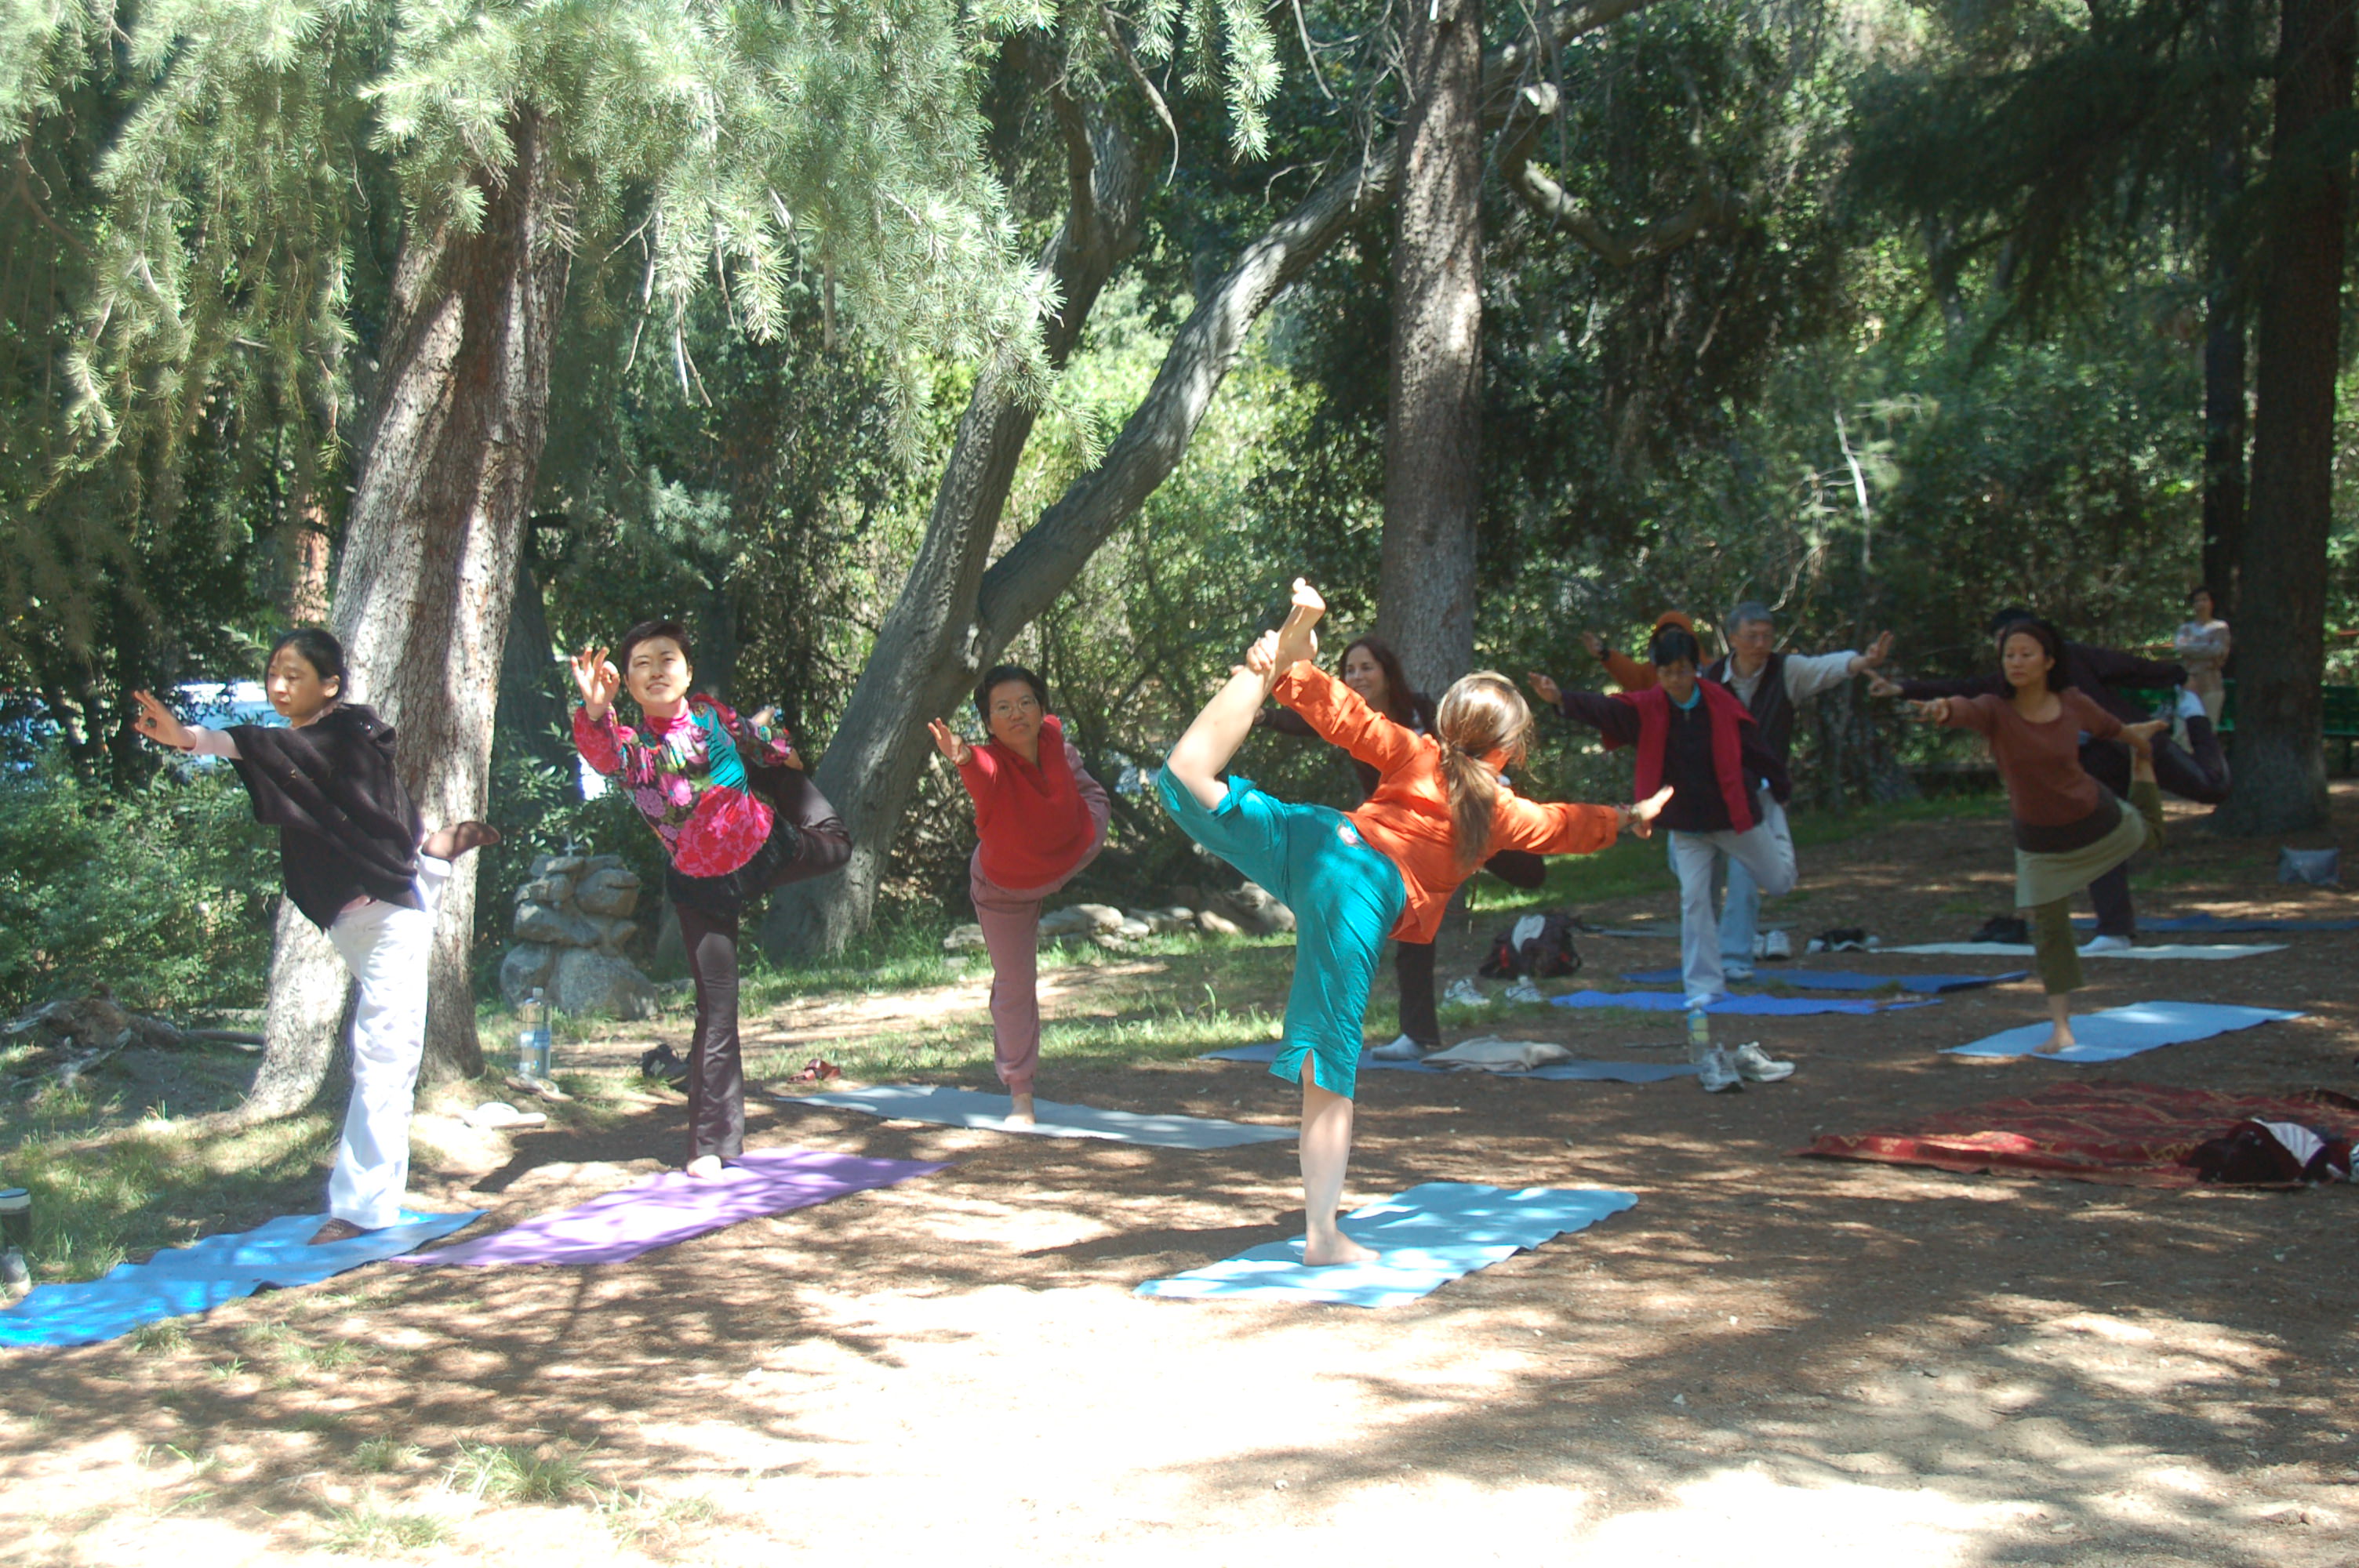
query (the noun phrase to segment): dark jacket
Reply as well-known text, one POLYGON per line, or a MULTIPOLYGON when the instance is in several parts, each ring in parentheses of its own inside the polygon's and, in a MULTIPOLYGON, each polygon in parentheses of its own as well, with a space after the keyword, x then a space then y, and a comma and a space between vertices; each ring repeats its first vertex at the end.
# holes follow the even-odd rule
MULTIPOLYGON (((1713 757, 1707 752, 1679 747, 1676 735, 1662 763, 1662 775, 1675 791, 1658 821, 1667 829, 1701 833, 1728 830, 1744 831, 1756 824, 1733 822, 1717 776, 1709 769, 1713 757)), ((1636 745, 1641 738, 1641 713, 1627 695, 1614 696, 1567 689, 1560 692, 1560 709, 1566 718, 1592 726, 1613 745, 1636 745)), ((1781 804, 1790 797, 1790 778, 1784 762, 1767 748, 1758 726, 1746 715, 1738 727, 1741 766, 1745 779, 1766 784, 1781 804)), ((1710 725, 1709 705, 1699 703, 1685 721, 1701 727, 1710 725)))
POLYGON ((415 887, 421 819, 395 771, 395 730, 362 704, 341 703, 301 729, 242 725, 230 730, 239 754, 232 764, 245 784, 258 821, 279 827, 283 881, 287 894, 303 914, 324 931, 348 904, 364 895, 391 903, 421 907, 415 887))
MULTIPOLYGON (((2188 674, 2179 663, 2149 660, 2114 649, 2067 641, 2064 644, 2063 670, 2068 683, 2125 723, 2137 723, 2154 716, 2121 696, 2116 688, 2169 689, 2184 684, 2188 674)), ((1910 679, 1898 682, 1904 699, 1925 700, 1944 697, 2009 694, 2004 673, 1994 671, 1982 676, 1955 680, 1910 679)))

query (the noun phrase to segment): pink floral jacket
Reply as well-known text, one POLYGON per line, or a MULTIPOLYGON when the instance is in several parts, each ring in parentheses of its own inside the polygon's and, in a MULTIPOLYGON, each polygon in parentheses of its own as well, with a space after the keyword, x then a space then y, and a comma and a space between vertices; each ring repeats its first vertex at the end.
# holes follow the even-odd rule
POLYGON ((620 725, 612 708, 600 721, 591 721, 584 708, 576 707, 571 720, 577 748, 593 771, 620 778, 681 874, 695 877, 723 876, 745 865, 769 837, 774 823, 771 806, 749 789, 743 748, 749 748, 758 765, 783 766, 791 753, 791 739, 784 730, 751 724, 725 705, 699 693, 679 715, 665 724, 645 719, 639 730, 620 725))

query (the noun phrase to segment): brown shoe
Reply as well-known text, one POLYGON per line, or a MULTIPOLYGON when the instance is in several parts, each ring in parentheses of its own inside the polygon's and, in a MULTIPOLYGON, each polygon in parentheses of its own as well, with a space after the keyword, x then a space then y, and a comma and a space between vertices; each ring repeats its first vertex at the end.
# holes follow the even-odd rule
POLYGON ((351 1239, 374 1233, 370 1229, 342 1218, 331 1218, 310 1238, 309 1245, 326 1245, 351 1239))

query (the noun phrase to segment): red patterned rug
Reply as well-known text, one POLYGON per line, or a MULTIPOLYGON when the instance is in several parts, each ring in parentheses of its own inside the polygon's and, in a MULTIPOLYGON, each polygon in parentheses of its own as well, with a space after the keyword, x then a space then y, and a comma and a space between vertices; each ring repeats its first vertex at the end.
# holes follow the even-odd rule
POLYGON ((2007 1172, 2147 1186, 2196 1186, 2200 1178, 2182 1161, 2198 1144, 2223 1136, 2245 1119, 2296 1121, 2334 1137, 2359 1138, 2359 1100, 2324 1088, 2264 1095, 2225 1093, 2127 1082, 2093 1081, 2057 1085, 2028 1097, 1996 1100, 1929 1117, 1913 1128, 1820 1137, 1799 1154, 1897 1163, 1922 1164, 1961 1173, 2007 1172))

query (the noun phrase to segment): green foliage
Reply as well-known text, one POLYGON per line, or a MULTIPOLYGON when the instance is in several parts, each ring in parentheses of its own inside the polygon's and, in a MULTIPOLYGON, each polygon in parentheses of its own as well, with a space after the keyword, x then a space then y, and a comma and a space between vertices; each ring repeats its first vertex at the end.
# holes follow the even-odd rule
POLYGON ((270 946, 272 907, 277 888, 276 836, 254 822, 245 791, 227 767, 194 768, 117 795, 77 779, 51 752, 33 767, 0 771, 0 1011, 11 1015, 28 1003, 98 985, 109 986, 125 1005, 179 1015, 258 1004, 270 946))

